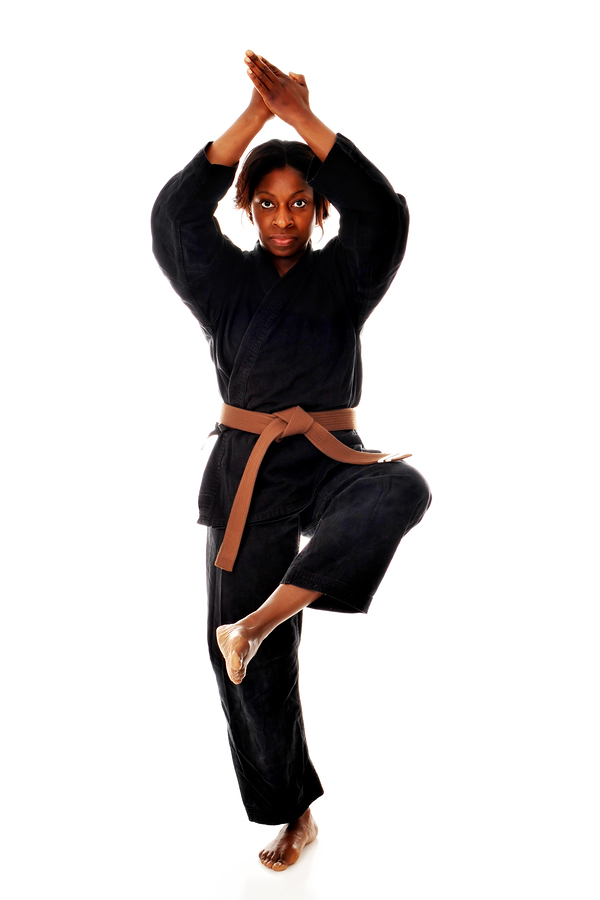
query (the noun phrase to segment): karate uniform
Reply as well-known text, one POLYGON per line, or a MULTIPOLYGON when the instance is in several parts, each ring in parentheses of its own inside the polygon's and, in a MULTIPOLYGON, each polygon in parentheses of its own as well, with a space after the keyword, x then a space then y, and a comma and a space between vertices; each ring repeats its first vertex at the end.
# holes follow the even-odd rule
MULTIPOLYGON (((357 466, 337 462, 322 454, 302 435, 294 435, 270 446, 260 468, 237 560, 231 573, 214 566, 236 490, 257 435, 218 425, 219 436, 206 467, 199 496, 200 523, 208 525, 207 558, 210 652, 227 721, 234 764, 249 819, 269 825, 294 821, 323 790, 308 754, 299 698, 297 652, 303 614, 279 626, 263 643, 240 686, 230 683, 214 636, 217 625, 235 622, 258 607, 281 582, 323 593, 311 607, 346 612, 365 612, 402 536, 423 517, 431 498, 423 476, 404 462, 357 466), (298 554, 300 533, 312 536, 307 546, 298 554)), ((270 256, 258 243, 252 252, 242 251, 222 234, 213 213, 232 183, 236 168, 209 164, 204 149, 161 190, 152 213, 154 255, 174 288, 196 317, 208 341, 224 403, 269 414, 297 405, 310 412, 356 407, 360 399, 362 380, 360 334, 363 324, 391 284, 405 252, 409 216, 404 199, 350 141, 339 134, 325 161, 314 160, 306 180, 340 211, 340 233, 317 251, 310 246, 295 266, 281 278, 270 256)), ((333 432, 342 443, 357 450, 364 449, 356 430, 333 432)))

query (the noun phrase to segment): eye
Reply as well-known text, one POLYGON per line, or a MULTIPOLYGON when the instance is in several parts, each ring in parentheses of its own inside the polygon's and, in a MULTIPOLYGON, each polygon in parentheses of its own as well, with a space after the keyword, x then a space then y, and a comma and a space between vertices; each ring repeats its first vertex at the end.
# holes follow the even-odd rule
POLYGON ((293 205, 294 207, 299 209, 303 208, 307 205, 307 201, 304 199, 299 199, 295 201, 294 201, 293 205))
POLYGON ((270 200, 266 199, 260 200, 260 204, 263 209, 269 209, 273 208, 274 204, 270 200))

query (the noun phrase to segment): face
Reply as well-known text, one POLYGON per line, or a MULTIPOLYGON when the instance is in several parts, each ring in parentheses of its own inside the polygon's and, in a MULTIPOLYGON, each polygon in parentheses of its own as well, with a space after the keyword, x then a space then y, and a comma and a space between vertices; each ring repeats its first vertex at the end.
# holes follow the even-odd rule
POLYGON ((252 201, 252 218, 258 230, 260 243, 274 258, 274 262, 280 274, 284 274, 295 265, 305 251, 314 229, 316 214, 313 189, 308 185, 301 174, 291 167, 274 170, 263 177, 257 186, 252 201))

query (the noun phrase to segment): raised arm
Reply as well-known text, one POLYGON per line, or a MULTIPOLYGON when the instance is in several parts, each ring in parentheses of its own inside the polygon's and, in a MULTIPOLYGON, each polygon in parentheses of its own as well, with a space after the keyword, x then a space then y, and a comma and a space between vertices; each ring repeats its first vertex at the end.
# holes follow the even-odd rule
POLYGON ((347 284, 349 297, 354 297, 357 303, 358 323, 362 324, 387 291, 403 258, 408 233, 409 217, 406 202, 403 196, 396 193, 390 183, 371 161, 366 158, 354 144, 339 133, 335 144, 324 163, 313 162, 308 173, 307 181, 314 190, 327 197, 340 214, 339 233, 321 251, 322 255, 334 263, 337 284, 347 284))
POLYGON ((273 114, 266 106, 261 96, 257 90, 253 90, 249 105, 229 129, 215 141, 207 151, 207 158, 212 165, 235 166, 252 140, 260 131, 273 114))
POLYGON ((335 267, 340 279, 349 278, 349 295, 356 298, 358 323, 362 324, 390 286, 403 257, 407 237, 409 217, 404 197, 395 193, 391 185, 378 169, 349 141, 341 135, 336 136, 310 109, 308 90, 304 76, 290 72, 288 76, 267 60, 248 50, 245 60, 252 83, 269 110, 294 128, 320 161, 312 163, 307 182, 330 200, 340 213, 340 229, 338 237, 332 240, 323 252, 335 259, 335 267))
POLYGON ((242 251, 222 235, 215 213, 217 205, 232 184, 238 162, 250 142, 273 115, 256 90, 252 90, 250 102, 244 111, 227 131, 203 150, 180 172, 167 183, 156 200, 152 213, 153 249, 158 262, 174 288, 208 332, 219 317, 227 285, 234 282, 242 265, 242 251), (213 288, 218 282, 220 290, 213 288))

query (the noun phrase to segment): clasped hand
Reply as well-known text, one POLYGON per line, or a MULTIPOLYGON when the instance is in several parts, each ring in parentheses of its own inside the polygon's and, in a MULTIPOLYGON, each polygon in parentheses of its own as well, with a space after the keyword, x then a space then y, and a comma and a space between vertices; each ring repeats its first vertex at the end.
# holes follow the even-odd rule
POLYGON ((304 76, 293 73, 287 75, 272 64, 248 49, 245 58, 248 74, 269 112, 288 124, 295 126, 302 117, 311 114, 308 89, 304 76))

